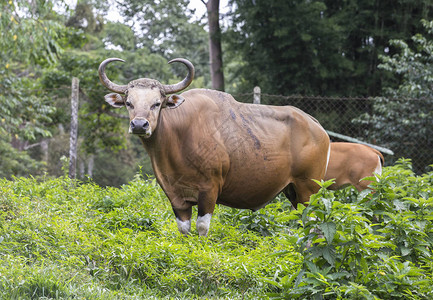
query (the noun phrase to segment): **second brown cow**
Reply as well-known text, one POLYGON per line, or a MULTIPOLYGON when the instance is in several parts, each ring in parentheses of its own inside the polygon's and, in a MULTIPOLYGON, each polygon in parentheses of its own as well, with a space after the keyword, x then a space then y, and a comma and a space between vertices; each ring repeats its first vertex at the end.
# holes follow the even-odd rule
POLYGON ((384 157, 380 152, 368 146, 354 143, 335 142, 330 144, 331 146, 331 151, 330 158, 325 178, 325 180, 335 179, 335 183, 330 186, 329 189, 334 190, 340 189, 352 184, 358 191, 366 189, 371 182, 370 180, 361 180, 366 177, 370 177, 376 174, 381 174, 384 163, 384 157))

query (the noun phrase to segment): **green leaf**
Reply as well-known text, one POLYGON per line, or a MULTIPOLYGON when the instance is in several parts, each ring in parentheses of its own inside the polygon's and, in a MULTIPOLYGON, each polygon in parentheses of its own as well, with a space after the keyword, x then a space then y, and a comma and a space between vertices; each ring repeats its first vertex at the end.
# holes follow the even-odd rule
POLYGON ((304 269, 303 271, 302 269, 297 276, 297 277, 295 281, 295 287, 298 287, 299 285, 302 281, 303 277, 305 273, 304 269))
POLYGON ((367 197, 371 192, 371 190, 370 189, 366 189, 362 191, 361 191, 358 196, 357 199, 359 201, 360 201, 367 197))
POLYGON ((322 198, 322 201, 325 207, 327 215, 328 214, 331 212, 332 204, 332 200, 327 198, 322 198))
POLYGON ((332 222, 327 222, 319 224, 319 227, 322 231, 329 245, 330 244, 331 244, 334 238, 334 236, 336 232, 336 224, 332 222))
POLYGON ((265 278, 261 278, 261 280, 265 282, 273 285, 281 289, 283 288, 283 285, 278 282, 276 282, 276 281, 265 278))
POLYGON ((332 266, 334 266, 335 265, 336 253, 335 249, 333 245, 328 245, 323 249, 323 253, 322 254, 324 259, 332 266))

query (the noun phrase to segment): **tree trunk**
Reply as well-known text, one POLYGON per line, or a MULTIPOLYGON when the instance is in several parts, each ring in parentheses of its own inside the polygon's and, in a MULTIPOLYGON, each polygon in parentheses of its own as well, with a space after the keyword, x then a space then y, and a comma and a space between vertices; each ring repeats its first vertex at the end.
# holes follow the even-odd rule
POLYGON ((89 178, 93 178, 94 161, 94 154, 90 154, 88 158, 88 166, 87 170, 88 176, 89 178))
POLYGON ((71 118, 70 141, 69 164, 69 177, 75 180, 76 176, 76 168, 77 148, 77 144, 78 122, 78 115, 79 79, 75 77, 72 78, 71 107, 71 118))
POLYGON ((211 72, 212 88, 218 90, 224 91, 224 84, 223 65, 222 60, 221 37, 221 32, 219 24, 219 0, 208 0, 206 4, 207 9, 209 32, 209 45, 210 67, 211 72))
POLYGON ((49 157, 49 140, 47 139, 43 139, 40 144, 41 146, 42 155, 42 159, 44 162, 48 163, 49 157))
POLYGON ((84 159, 80 159, 78 165, 79 163, 79 169, 80 177, 78 178, 83 179, 85 178, 85 164, 83 160, 84 159))

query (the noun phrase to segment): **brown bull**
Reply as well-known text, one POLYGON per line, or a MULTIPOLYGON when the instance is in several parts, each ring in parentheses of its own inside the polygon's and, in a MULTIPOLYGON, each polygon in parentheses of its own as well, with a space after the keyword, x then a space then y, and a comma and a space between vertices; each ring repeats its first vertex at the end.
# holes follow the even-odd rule
POLYGON ((324 177, 329 151, 329 137, 317 121, 299 109, 290 106, 280 107, 239 103, 229 94, 213 90, 199 89, 190 90, 179 95, 173 94, 186 88, 192 81, 194 74, 194 67, 190 62, 184 59, 171 60, 183 63, 190 70, 187 76, 182 82, 172 85, 163 85, 155 80, 144 78, 132 81, 125 85, 118 85, 110 81, 105 74, 106 64, 123 59, 111 58, 102 62, 99 68, 100 81, 114 93, 105 96, 106 101, 115 107, 126 106, 129 112, 130 120, 129 132, 139 136, 151 160, 156 179, 171 202, 180 232, 188 235, 191 225, 192 206, 198 205, 198 216, 196 224, 199 235, 206 235, 216 203, 236 208, 256 210, 264 206, 281 192, 285 193, 294 205, 307 202, 311 194, 317 192, 319 187, 312 179, 320 179, 324 177))
POLYGON ((330 186, 329 189, 334 190, 343 188, 349 185, 352 185, 359 191, 367 189, 371 181, 362 179, 366 177, 374 176, 374 174, 381 174, 384 161, 382 153, 372 148, 361 144, 337 142, 339 143, 331 143, 331 152, 327 171, 325 176, 325 180, 335 179, 335 183, 330 186))

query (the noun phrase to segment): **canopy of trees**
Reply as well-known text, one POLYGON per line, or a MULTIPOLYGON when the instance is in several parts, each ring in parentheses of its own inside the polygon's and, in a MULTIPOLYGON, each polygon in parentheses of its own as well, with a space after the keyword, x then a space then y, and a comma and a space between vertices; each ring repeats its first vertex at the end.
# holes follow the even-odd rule
POLYGON ((234 9, 231 15, 232 26, 227 31, 230 51, 236 51, 238 56, 243 59, 243 64, 237 70, 243 80, 242 89, 251 90, 254 85, 260 85, 265 93, 280 94, 292 94, 297 93, 310 95, 373 96, 380 94, 384 84, 393 84, 393 78, 383 71, 377 68, 379 55, 395 51, 389 43, 390 38, 407 40, 423 28, 419 20, 433 17, 433 3, 429 1, 408 0, 400 1, 343 0, 313 1, 298 0, 292 1, 266 0, 233 0, 234 9))

